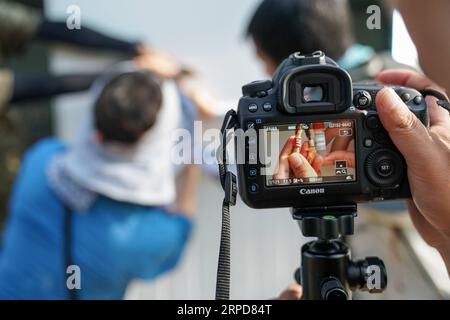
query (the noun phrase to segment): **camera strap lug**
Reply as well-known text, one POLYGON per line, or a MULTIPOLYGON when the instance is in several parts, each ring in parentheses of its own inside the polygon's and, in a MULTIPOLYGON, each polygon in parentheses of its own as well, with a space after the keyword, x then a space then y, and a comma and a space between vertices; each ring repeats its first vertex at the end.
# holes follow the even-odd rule
POLYGON ((447 97, 442 93, 434 89, 429 88, 420 91, 423 97, 430 96, 432 96, 438 99, 436 103, 443 108, 450 112, 450 103, 447 97))

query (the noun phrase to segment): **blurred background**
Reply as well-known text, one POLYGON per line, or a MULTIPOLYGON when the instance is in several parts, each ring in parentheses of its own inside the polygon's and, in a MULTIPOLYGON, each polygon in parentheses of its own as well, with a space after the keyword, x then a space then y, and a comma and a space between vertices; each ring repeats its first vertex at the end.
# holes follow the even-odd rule
MULTIPOLYGON (((251 42, 245 39, 245 32, 248 21, 260 0, 234 0, 222 1, 194 0, 190 1, 170 0, 161 1, 149 0, 110 1, 106 0, 36 0, 23 2, 41 9, 49 19, 65 19, 67 7, 74 4, 80 6, 82 23, 112 35, 128 39, 143 39, 148 44, 167 51, 184 63, 192 66, 215 95, 231 104, 239 99, 242 85, 253 80, 267 78, 261 65, 256 58, 251 42)), ((231 298, 236 299, 266 299, 276 296, 293 281, 293 274, 300 262, 300 247, 305 241, 287 209, 253 211, 240 202, 232 211, 232 285, 231 298)), ((214 297, 215 276, 219 243, 222 193, 219 182, 214 176, 204 174, 198 198, 199 206, 194 233, 182 260, 176 270, 151 283, 137 282, 131 285, 125 296, 130 299, 210 299, 214 297)), ((434 251, 428 247, 408 228, 401 231, 397 228, 380 227, 378 242, 355 235, 353 241, 359 243, 353 256, 376 255, 385 259, 390 277, 389 289, 382 295, 367 296, 363 294, 359 298, 448 298, 450 291, 443 264, 434 251)), ((41 137, 54 135, 71 142, 88 109, 90 98, 89 93, 76 93, 32 104, 16 110, 13 116, 18 139, 13 144, 20 147, 7 158, 7 165, 12 171, 20 165, 20 156, 23 151, 41 137)), ((417 67, 417 55, 399 15, 391 11, 379 1, 351 1, 357 41, 374 47, 377 51, 388 50, 398 62, 417 67), (378 2, 384 10, 381 30, 368 30, 365 26, 367 16, 366 7, 378 2)), ((48 46, 37 43, 22 57, 13 59, 12 65, 15 70, 51 71, 55 73, 100 71, 115 61, 112 56, 61 46, 48 46)), ((3 191, 1 198, 3 211, 7 200, 7 191, 3 191)), ((1 181, 2 185, 9 185, 12 181, 1 181)))

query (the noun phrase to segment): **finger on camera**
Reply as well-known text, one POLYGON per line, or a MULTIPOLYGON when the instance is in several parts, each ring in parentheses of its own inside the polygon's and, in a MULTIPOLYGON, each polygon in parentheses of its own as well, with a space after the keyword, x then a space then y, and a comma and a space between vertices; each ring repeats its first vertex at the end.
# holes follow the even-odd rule
POLYGON ((389 88, 383 88, 377 95, 376 99, 377 109, 380 119, 384 127, 388 132, 394 143, 407 160, 409 159, 414 161, 418 156, 421 160, 426 152, 423 147, 428 143, 429 137, 427 129, 413 113, 409 109, 403 102, 393 89, 389 88))
POLYGON ((444 91, 428 78, 416 72, 409 70, 387 70, 381 72, 377 75, 376 79, 382 83, 387 84, 403 86, 409 87, 413 88, 417 90, 421 90, 427 88, 432 88, 440 91, 444 91))

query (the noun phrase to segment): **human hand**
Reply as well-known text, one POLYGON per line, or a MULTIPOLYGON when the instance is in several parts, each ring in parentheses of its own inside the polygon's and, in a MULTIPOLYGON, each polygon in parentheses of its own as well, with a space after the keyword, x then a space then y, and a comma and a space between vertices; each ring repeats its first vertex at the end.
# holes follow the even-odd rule
POLYGON ((174 79, 181 73, 182 69, 181 65, 172 57, 166 53, 158 50, 147 48, 142 46, 140 47, 138 56, 135 59, 136 64, 141 68, 149 71, 154 73, 159 76, 166 79, 174 79))
POLYGON ((278 300, 300 300, 302 297, 303 291, 302 293, 302 288, 300 285, 296 284, 292 284, 280 294, 278 298, 275 299, 278 300))
POLYGON ((218 99, 213 95, 209 89, 208 89, 202 84, 196 81, 192 81, 192 78, 188 81, 180 81, 179 84, 184 94, 191 99, 196 106, 199 113, 200 117, 204 120, 214 119, 217 115, 215 110, 220 103, 218 99))
MULTIPOLYGON (((404 157, 407 163, 407 171, 413 199, 407 202, 411 218, 418 231, 427 243, 439 250, 447 265, 447 269, 450 270, 450 203, 447 197, 450 192, 450 116, 448 111, 437 105, 435 99, 427 96, 427 102, 430 118, 430 128, 426 128, 414 115, 392 89, 384 88, 378 94, 376 98, 377 110, 382 123, 392 140, 404 157)), ((378 80, 383 83, 406 86, 421 90, 427 88, 431 88, 442 91, 438 86, 429 79, 413 71, 385 71, 378 75, 378 80)))
POLYGON ((295 137, 293 136, 288 139, 279 157, 279 163, 276 171, 273 177, 275 179, 301 178, 305 178, 318 177, 318 173, 323 163, 323 159, 320 155, 316 155, 313 159, 307 160, 305 156, 305 150, 309 146, 305 143, 302 145, 302 149, 300 153, 296 152, 292 153, 295 142, 295 137))

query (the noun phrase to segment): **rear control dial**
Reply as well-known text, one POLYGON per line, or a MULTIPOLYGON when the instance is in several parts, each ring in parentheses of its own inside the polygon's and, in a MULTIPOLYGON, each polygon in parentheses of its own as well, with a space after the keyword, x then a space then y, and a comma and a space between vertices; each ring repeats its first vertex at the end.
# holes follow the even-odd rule
POLYGON ((382 187, 395 187, 401 182, 404 177, 405 173, 405 169, 404 162, 400 156, 396 153, 392 151, 386 149, 382 149, 374 152, 368 156, 365 165, 365 169, 367 176, 372 183, 377 186, 382 187))

